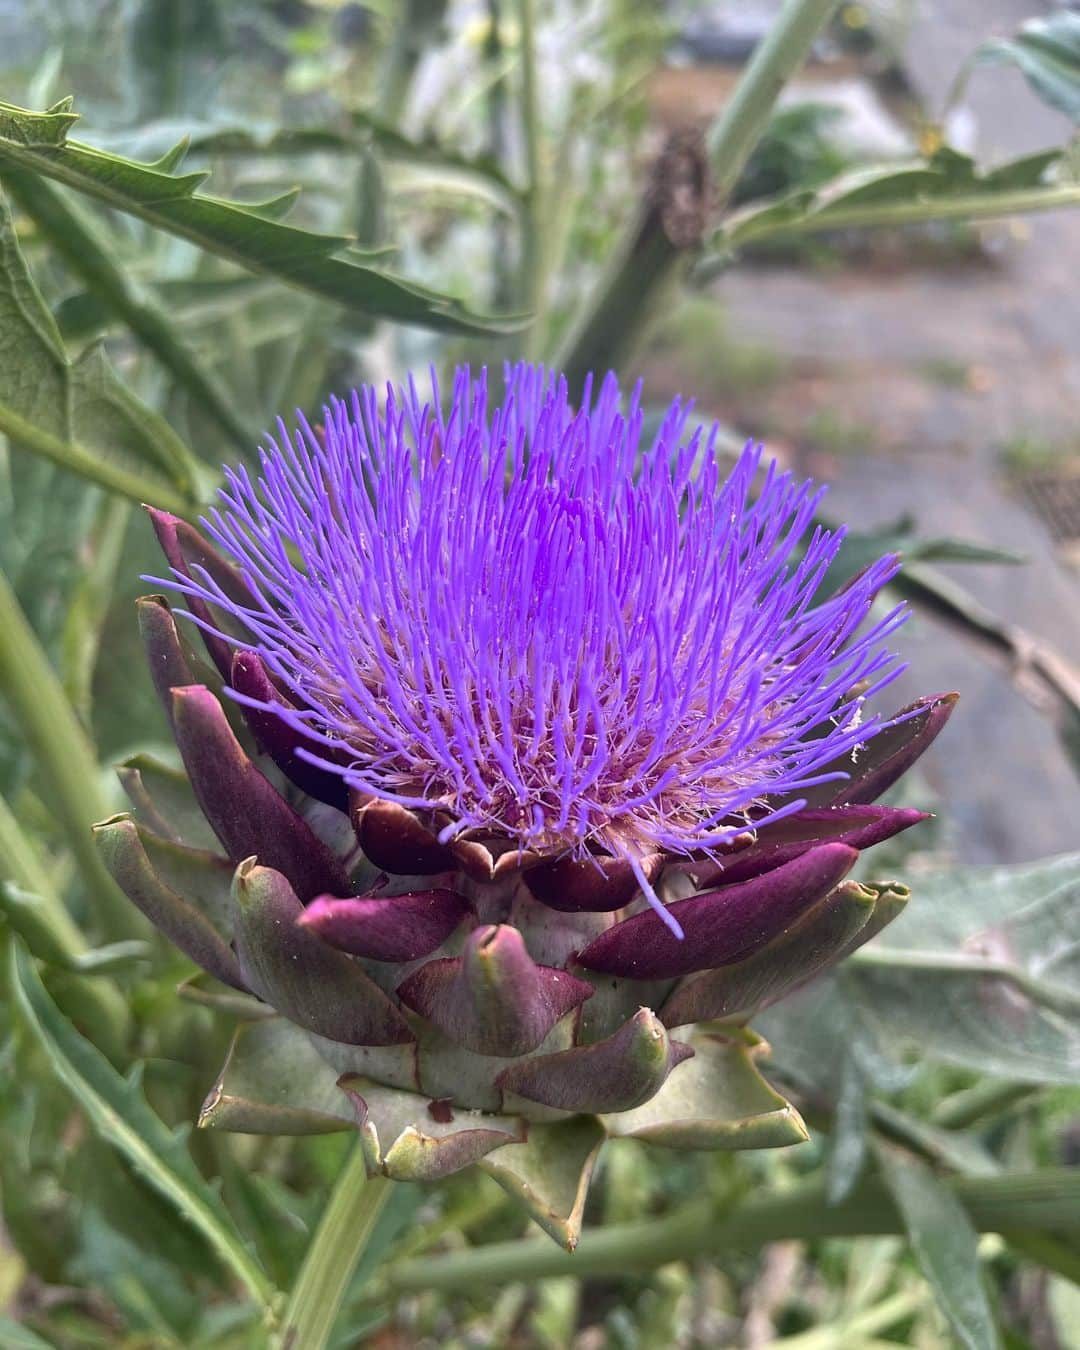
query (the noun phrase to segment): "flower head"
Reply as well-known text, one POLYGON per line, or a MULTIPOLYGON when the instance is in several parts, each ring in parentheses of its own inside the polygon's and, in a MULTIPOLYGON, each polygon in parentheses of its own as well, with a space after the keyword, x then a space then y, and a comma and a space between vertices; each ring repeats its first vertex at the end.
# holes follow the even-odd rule
POLYGON ((925 820, 923 811, 875 804, 939 734, 956 696, 935 694, 882 721, 862 707, 898 670, 884 644, 904 616, 869 617, 874 597, 896 568, 886 557, 830 595, 826 576, 843 538, 811 525, 819 495, 747 449, 725 478, 714 434, 689 429, 689 408, 676 403, 648 441, 635 392, 624 409, 613 377, 573 409, 560 379, 538 367, 509 370, 502 402, 490 406, 486 380, 459 373, 447 408, 436 389, 364 390, 327 408, 322 428, 278 429, 255 475, 233 470, 204 534, 173 515, 150 512, 172 576, 234 703, 223 702, 162 595, 139 600, 140 631, 185 773, 139 755, 120 770, 133 810, 95 827, 104 864, 134 904, 207 974, 264 1005, 238 1032, 199 1123, 252 1134, 357 1129, 369 1171, 416 1182, 480 1165, 569 1248, 576 1242, 591 1174, 605 1137, 626 1135, 671 1148, 774 1147, 807 1137, 798 1113, 761 1078, 748 1018, 838 962, 904 910, 906 887, 850 880, 859 852, 925 820))
POLYGON ((771 464, 761 473, 761 449, 748 446, 726 478, 715 432, 688 431, 690 406, 675 402, 648 441, 636 390, 624 409, 614 375, 575 409, 563 380, 539 366, 508 369, 502 400, 492 401, 486 377, 459 370, 447 410, 433 376, 430 401, 411 382, 380 400, 372 387, 331 403, 319 433, 304 420, 267 441, 258 476, 234 469, 206 528, 243 575, 251 595, 226 595, 210 574, 198 570, 171 583, 237 619, 279 688, 260 697, 234 688, 233 697, 291 724, 307 741, 298 753, 364 795, 435 814, 442 843, 461 835, 503 838, 529 854, 610 855, 639 866, 651 853, 711 854, 742 831, 800 809, 800 792, 821 782, 822 768, 881 730, 880 719, 864 717, 863 702, 898 672, 883 642, 904 619, 898 608, 860 634, 876 593, 897 568, 885 557, 827 600, 818 593, 844 533, 812 527, 820 493, 771 464))

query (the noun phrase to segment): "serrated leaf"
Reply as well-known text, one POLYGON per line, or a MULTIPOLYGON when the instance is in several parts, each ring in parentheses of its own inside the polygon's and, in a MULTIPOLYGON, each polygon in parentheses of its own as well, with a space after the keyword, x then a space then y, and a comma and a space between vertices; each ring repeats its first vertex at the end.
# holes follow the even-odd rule
POLYGON ((878 167, 854 171, 838 178, 818 190, 809 211, 817 213, 871 203, 876 204, 905 199, 913 195, 941 190, 945 175, 932 161, 898 168, 894 166, 878 167))
POLYGON ((206 1183, 180 1141, 148 1105, 140 1087, 138 1065, 129 1079, 119 1074, 90 1042, 84 1039, 54 1006, 22 944, 12 941, 10 975, 15 1002, 26 1025, 60 1081, 74 1097, 99 1135, 122 1153, 145 1181, 155 1189, 197 1230, 258 1303, 268 1308, 274 1293, 268 1279, 243 1244, 216 1192, 206 1183))
MULTIPOLYGON (((314 153, 356 155, 372 144, 386 160, 427 165, 453 176, 478 180, 510 206, 519 193, 493 156, 464 154, 432 135, 412 139, 374 113, 357 109, 348 113, 346 126, 259 127, 255 126, 190 126, 182 143, 184 151, 220 156, 294 157, 314 153)), ((179 130, 175 121, 140 126, 136 134, 137 146, 160 146, 163 137, 172 140, 179 130)), ((171 168, 183 158, 183 153, 173 164, 159 159, 153 166, 171 168)), ((125 148, 131 149, 131 135, 125 135, 125 148)), ((181 151, 178 144, 168 155, 181 151)))
POLYGON ((26 266, 6 202, 0 194, 0 427, 22 448, 29 449, 108 488, 138 500, 172 500, 183 511, 200 499, 200 465, 161 416, 144 406, 120 383, 100 348, 90 347, 75 363, 70 362, 55 324, 26 266))
POLYGON ((804 189, 770 199, 757 200, 724 218, 709 244, 715 254, 699 265, 703 276, 722 264, 737 247, 760 240, 832 230, 929 222, 939 219, 977 219, 1080 204, 1080 184, 1044 181, 1046 173, 1062 156, 1061 150, 1026 156, 984 173, 979 171, 970 157, 945 146, 928 159, 843 173, 812 191, 804 189))
POLYGON ((916 1258, 959 1345, 968 1350, 999 1350, 1001 1343, 979 1268, 976 1232, 963 1205, 923 1162, 886 1146, 877 1150, 882 1174, 904 1222, 916 1258))
POLYGON ((991 40, 979 47, 974 59, 976 64, 1013 64, 1020 70, 1036 94, 1045 102, 1067 116, 1075 123, 1080 123, 1080 15, 1069 9, 1061 9, 1044 18, 1034 18, 1024 23, 1012 38, 991 40))
POLYGON ((1080 856, 1072 855, 1049 861, 1018 866, 953 868, 920 876, 912 911, 872 947, 848 962, 844 975, 883 1039, 897 1044, 917 1043, 924 1054, 985 1072, 1032 1082, 1080 1083, 1080 856))
MULTIPOLYGON (((115 313, 171 374, 204 407, 240 449, 248 449, 254 438, 235 412, 232 401, 213 372, 205 366, 165 311, 149 294, 142 294, 116 260, 108 244, 100 238, 96 225, 75 201, 66 201, 52 185, 36 174, 25 170, 8 170, 3 177, 9 192, 75 274, 85 282, 110 313, 115 313)), ((183 477, 194 473, 190 455, 175 434, 160 441, 160 449, 169 452, 166 470, 176 467, 183 477)), ((139 407, 129 394, 126 415, 130 418, 132 405, 139 407)), ((86 436, 80 425, 79 435, 86 436)))
POLYGON ((844 961, 836 975, 768 1010, 760 1020, 786 1073, 834 1097, 838 1090, 835 1069, 849 1048, 879 1085, 903 1083, 899 1061, 912 1047, 925 1057, 1024 1083, 1080 1084, 1080 854, 1036 863, 994 867, 959 867, 921 873, 907 912, 871 944, 844 961))
POLYGON ((983 177, 984 186, 996 189, 1007 189, 1033 187, 1043 181, 1048 170, 1062 159, 1062 151, 1056 148, 1033 153, 1008 162, 998 168, 988 171, 983 177))
POLYGON ((7 163, 45 175, 232 261, 250 271, 269 276, 337 303, 400 322, 449 331, 482 334, 517 330, 526 321, 520 317, 492 317, 471 312, 458 300, 371 266, 372 255, 350 247, 348 238, 315 233, 263 217, 239 204, 196 191, 205 174, 172 175, 157 168, 66 138, 71 119, 50 118, 7 104, 0 104, 0 167, 7 163))

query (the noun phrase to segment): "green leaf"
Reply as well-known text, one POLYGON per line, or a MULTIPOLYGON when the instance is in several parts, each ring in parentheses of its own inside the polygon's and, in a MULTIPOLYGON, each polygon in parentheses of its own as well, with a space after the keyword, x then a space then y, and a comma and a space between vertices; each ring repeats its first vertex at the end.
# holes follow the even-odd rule
POLYGON ((34 114, 10 104, 0 103, 0 167, 14 165, 52 178, 111 206, 188 240, 255 273, 266 275, 340 304, 403 323, 449 331, 479 334, 514 331, 524 325, 521 317, 495 317, 472 313, 457 299, 409 282, 371 265, 379 255, 352 248, 348 237, 314 233, 270 219, 247 207, 197 191, 207 174, 177 174, 67 139, 71 114, 34 114))
POLYGON ((993 39, 982 45, 975 54, 974 63, 986 65, 1013 64, 1021 71, 1033 90, 1043 101, 1064 114, 1075 123, 1080 123, 1080 15, 1069 9, 1061 9, 1045 18, 1034 18, 1024 23, 1011 39, 993 39))
POLYGON ((982 174, 970 158, 945 146, 929 159, 842 174, 812 192, 804 189, 752 203, 727 215, 710 241, 710 255, 698 265, 698 275, 704 278, 727 264, 734 249, 763 240, 833 230, 926 223, 938 220, 975 220, 1080 204, 1080 184, 1067 181, 1046 182, 1046 174, 1062 157, 1061 150, 1026 156, 982 174))
POLYGON ((826 1163, 826 1190, 828 1203, 835 1204, 847 1198, 860 1178, 865 1162, 869 1139, 868 1132, 867 1084, 855 1055, 846 1052, 841 1059, 840 1087, 834 1103, 835 1108, 826 1163))
POLYGON ((954 562, 958 563, 1019 565, 1026 561, 1022 555, 998 546, 952 536, 920 538, 914 517, 906 515, 892 522, 870 531, 853 530, 846 535, 845 544, 822 582, 820 594, 824 597, 842 586, 865 567, 887 554, 899 554, 905 569, 916 563, 954 562))
POLYGON ((73 364, 69 359, 53 319, 25 265, 8 206, 0 194, 0 429, 19 445, 110 490, 138 501, 148 500, 186 514, 199 500, 205 471, 161 416, 145 407, 120 383, 100 347, 90 347, 73 364))
POLYGON ((8 1350, 55 1350, 49 1343, 25 1326, 16 1322, 4 1315, 0 1315, 0 1343, 8 1350))
POLYGON ((10 976, 16 1006, 61 1083, 69 1090, 101 1137, 119 1150, 148 1184, 158 1191, 202 1236, 258 1303, 268 1309, 275 1292, 258 1264, 244 1246, 217 1194, 205 1182, 188 1154, 181 1135, 169 1130, 146 1102, 137 1072, 125 1079, 62 1016, 44 988, 24 947, 13 941, 10 976))
MULTIPOLYGON (((100 970, 101 949, 91 953, 84 933, 71 917, 52 881, 52 872, 39 857, 33 844, 1 796, 0 801, 0 879, 0 894, 0 915, 25 941, 34 955, 69 972, 100 970)), ((77 980, 71 993, 80 1000, 81 1023, 108 1057, 115 1062, 124 1054, 131 1022, 129 1005, 120 990, 108 980, 77 980)))
POLYGON ((126 1162, 99 1139, 90 1138, 71 1151, 61 1182, 76 1203, 75 1236, 77 1245, 68 1266, 68 1278, 106 1290, 134 1326, 155 1333, 164 1344, 190 1344, 202 1301, 195 1296, 195 1290, 206 1283, 227 1289, 229 1280, 197 1234, 184 1224, 178 1224, 166 1201, 133 1174, 126 1162))
MULTIPOLYGON (((412 139, 373 112, 355 109, 346 115, 346 126, 315 126, 288 128, 263 128, 248 126, 188 128, 188 152, 219 156, 247 156, 292 157, 315 153, 355 156, 373 144, 386 160, 433 166, 446 174, 480 181, 508 205, 515 203, 519 192, 492 155, 465 155, 432 135, 412 139)), ((175 122, 139 127, 138 136, 141 145, 161 145, 161 136, 168 136, 170 145, 176 142, 181 130, 175 122)))
POLYGON ((94 903, 103 935, 111 939, 143 936, 144 924, 105 870, 89 834, 94 821, 108 814, 108 798, 102 787, 96 753, 62 689, 47 657, 2 572, 0 574, 0 686, 0 696, 7 704, 18 725, 21 738, 34 757, 49 809, 63 832, 81 870, 85 886, 94 903))
POLYGON ((71 269, 109 309, 119 317, 224 430, 235 446, 246 451, 255 438, 234 411, 233 401, 211 370, 206 367, 152 295, 142 293, 116 261, 108 243, 101 238, 95 224, 74 202, 64 200, 60 193, 40 176, 29 171, 9 169, 2 175, 9 192, 71 269))
POLYGON ((764 1014, 760 1027, 776 1047, 777 1059, 798 1076, 825 1074, 844 1044, 851 1044, 865 1066, 871 1058, 887 1077, 889 1063, 914 1046, 922 1056, 1020 1082, 1080 1084, 1080 854, 1037 863, 994 867, 959 867, 921 873, 907 911, 874 942, 848 958, 835 977, 803 992, 764 1014))
POLYGON ((287 1287, 301 1263, 309 1237, 309 1231, 318 1218, 321 1194, 307 1191, 302 1195, 294 1193, 275 1176, 249 1171, 241 1164, 233 1168, 226 1184, 226 1195, 238 1223, 279 1287, 287 1287))
POLYGON ((1001 1344, 979 1269, 976 1232, 963 1205, 923 1162, 884 1146, 877 1151, 882 1174, 904 1222, 915 1257, 953 1331, 957 1344, 968 1350, 997 1350, 1001 1344))

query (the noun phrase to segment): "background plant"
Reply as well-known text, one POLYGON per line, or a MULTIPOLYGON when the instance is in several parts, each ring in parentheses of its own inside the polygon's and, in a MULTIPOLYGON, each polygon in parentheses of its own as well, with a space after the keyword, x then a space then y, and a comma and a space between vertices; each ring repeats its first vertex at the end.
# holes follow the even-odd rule
MULTIPOLYGON (((214 489, 219 462, 248 454, 272 414, 425 362, 493 362, 522 352, 553 359, 578 380, 589 367, 631 369, 642 342, 679 295, 759 248, 931 220, 959 221, 1076 205, 1080 192, 1067 148, 988 170, 928 133, 919 163, 855 165, 831 146, 820 119, 774 110, 775 92, 837 15, 835 2, 790 0, 708 130, 657 146, 648 125, 641 83, 670 37, 654 6, 632 1, 403 5, 73 3, 29 6, 11 49, 0 111, 0 426, 4 439, 0 534, 0 862, 7 1072, 0 1098, 0 1185, 6 1234, 0 1288, 15 1318, 0 1333, 11 1345, 250 1345, 279 1325, 293 1282, 319 1278, 302 1260, 344 1162, 340 1137, 270 1142, 186 1131, 226 1046, 237 1012, 187 980, 191 969, 138 926, 89 846, 89 825, 117 807, 110 765, 147 751, 167 756, 149 682, 139 674, 132 600, 154 555, 138 500, 194 517, 214 489)), ((759 1297, 777 1261, 795 1261, 808 1296, 787 1303, 780 1324, 794 1345, 869 1342, 999 1344, 1003 1303, 1015 1344, 1027 1325, 1014 1311, 1018 1272, 1047 1271, 1059 1329, 1069 1326, 1079 1205, 1067 1144, 1080 1068, 1079 863, 1067 858, 1025 868, 918 875, 920 919, 774 1015, 775 1072, 816 1128, 813 1145, 779 1156, 646 1163, 631 1140, 611 1150, 588 1233, 574 1259, 532 1246, 497 1191, 468 1176, 423 1194, 399 1186, 341 1297, 334 1343, 348 1345, 397 1316, 423 1335, 560 1345, 591 1322, 615 1345, 679 1344, 759 1297)), ((933 569, 940 559, 995 560, 960 540, 920 540, 905 530, 903 592, 1015 668, 1076 751, 1077 678, 1057 655, 982 611, 933 569)), ((1015 63, 1041 95, 1075 117, 1080 95, 1080 20, 1063 9, 974 58, 1015 63)), ((894 544, 880 534, 852 542, 876 555, 894 544)))

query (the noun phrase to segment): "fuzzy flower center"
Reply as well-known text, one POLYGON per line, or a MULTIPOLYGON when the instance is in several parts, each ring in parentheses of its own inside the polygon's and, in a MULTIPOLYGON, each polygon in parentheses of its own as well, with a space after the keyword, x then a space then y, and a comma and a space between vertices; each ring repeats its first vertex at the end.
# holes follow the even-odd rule
POLYGON ((896 568, 884 558, 831 597, 820 592, 843 535, 811 526, 819 495, 748 448, 725 476, 715 430, 688 432, 689 408, 676 402, 647 442, 636 390, 625 407, 613 376, 573 408, 564 382, 540 367, 508 369, 504 397, 493 407, 485 378, 459 372, 446 408, 435 384, 426 402, 412 382, 380 399, 369 387, 328 407, 318 436, 303 420, 292 434, 282 423, 262 453, 258 477, 235 469, 206 528, 240 569, 253 593, 250 606, 226 598, 204 572, 178 586, 231 612, 292 702, 258 705, 292 722, 310 741, 305 755, 363 793, 430 814, 444 838, 498 836, 543 855, 609 853, 635 862, 658 850, 686 854, 717 849, 735 832, 799 808, 799 792, 820 780, 826 765, 881 728, 862 714, 863 698, 894 678, 895 662, 882 643, 904 618, 898 610, 861 632, 876 593, 896 568))

